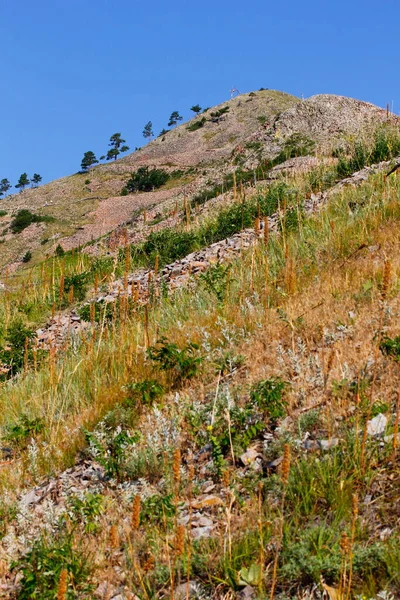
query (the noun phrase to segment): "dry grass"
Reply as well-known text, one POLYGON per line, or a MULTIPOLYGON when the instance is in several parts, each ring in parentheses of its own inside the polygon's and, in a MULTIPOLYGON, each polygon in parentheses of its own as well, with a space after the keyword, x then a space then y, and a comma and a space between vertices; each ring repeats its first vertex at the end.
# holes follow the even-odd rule
POLYGON ((233 266, 228 296, 222 304, 199 285, 195 294, 183 291, 152 306, 145 314, 139 309, 55 358, 36 372, 29 371, 0 388, 3 425, 15 422, 21 413, 42 419, 46 428, 37 439, 37 455, 24 449, 1 469, 2 490, 20 489, 42 476, 72 464, 78 451, 85 445, 82 429, 94 429, 106 414, 116 410, 126 396, 124 384, 155 378, 166 386, 164 375, 155 374, 144 350, 164 334, 181 348, 190 341, 198 343, 205 358, 202 376, 164 397, 158 412, 145 407, 133 413, 133 429, 140 433, 139 454, 149 451, 150 436, 167 425, 176 431, 179 449, 165 445, 151 476, 156 482, 163 479, 162 497, 172 494, 175 511, 180 500, 191 506, 198 491, 192 489, 212 475, 223 505, 209 510, 217 530, 212 538, 192 543, 185 528, 163 509, 157 522, 149 521, 142 503, 149 497, 138 488, 132 498, 110 503, 100 518, 102 534, 97 534, 96 582, 106 579, 118 586, 121 569, 127 576, 126 585, 145 598, 161 597, 193 576, 215 598, 230 597, 245 577, 262 597, 292 594, 316 583, 317 571, 327 579, 324 583, 350 598, 354 591, 372 596, 385 586, 396 588, 396 535, 384 543, 379 539, 386 526, 398 533, 395 483, 400 475, 396 445, 381 447, 368 438, 362 448, 362 433, 373 408, 379 404, 389 420, 388 432, 397 430, 399 376, 398 363, 379 352, 377 335, 398 336, 400 255, 399 182, 376 177, 357 190, 343 190, 320 215, 301 221, 299 229, 278 238, 272 234, 233 266), (274 441, 271 458, 284 457, 280 476, 243 470, 236 461, 231 438, 220 473, 215 471, 216 454, 211 462, 211 472, 201 475, 201 465, 193 462, 193 455, 210 439, 216 449, 218 430, 197 422, 203 406, 225 420, 231 436, 232 418, 224 403, 233 402, 246 411, 252 383, 278 376, 289 383, 286 425, 279 434, 272 429, 274 441), (317 414, 316 439, 339 440, 338 450, 305 452, 301 446, 309 415, 317 414), (244 356, 243 366, 215 376, 216 364, 224 354, 244 356), (321 570, 308 571, 301 561, 315 563, 304 542, 317 529, 319 534, 313 545, 322 562, 321 570), (371 493, 375 505, 359 502, 371 493), (106 553, 111 543, 112 562, 106 553), (358 207, 349 212, 350 201, 358 207))

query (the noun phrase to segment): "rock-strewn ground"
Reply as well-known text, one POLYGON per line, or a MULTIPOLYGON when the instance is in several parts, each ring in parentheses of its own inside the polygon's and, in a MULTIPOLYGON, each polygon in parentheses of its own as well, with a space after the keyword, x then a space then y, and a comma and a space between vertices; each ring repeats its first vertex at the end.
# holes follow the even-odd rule
MULTIPOLYGON (((222 240, 191 254, 164 267, 159 274, 150 269, 140 269, 128 275, 126 279, 118 279, 112 282, 105 293, 97 294, 91 301, 110 303, 123 296, 134 297, 141 303, 147 303, 149 292, 149 286, 153 290, 159 290, 166 286, 170 292, 190 283, 192 277, 206 271, 209 267, 218 263, 232 262, 242 252, 264 238, 265 221, 261 219, 258 233, 253 229, 246 229, 226 239, 222 240)), ((37 331, 39 343, 46 346, 50 344, 57 346, 62 345, 70 333, 75 335, 81 331, 90 327, 88 323, 82 320, 76 312, 72 312, 65 314, 60 314, 51 319, 48 325, 37 331)), ((360 184, 367 179, 370 174, 387 171, 392 161, 384 161, 378 164, 367 167, 349 177, 344 179, 325 192, 320 192, 312 195, 303 201, 303 207, 306 214, 311 214, 319 209, 326 203, 328 199, 344 186, 360 184)), ((279 221, 283 215, 276 213, 268 218, 268 231, 275 234, 279 229, 279 221)), ((287 161, 289 169, 291 161, 287 161)))

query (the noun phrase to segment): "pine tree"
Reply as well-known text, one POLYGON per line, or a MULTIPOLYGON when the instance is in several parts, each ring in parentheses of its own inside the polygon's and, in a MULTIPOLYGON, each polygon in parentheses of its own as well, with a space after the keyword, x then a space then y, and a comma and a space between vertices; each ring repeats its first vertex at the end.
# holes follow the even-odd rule
POLYGON ((112 159, 116 160, 120 154, 125 152, 129 150, 129 146, 125 145, 126 140, 121 138, 121 133, 115 133, 110 137, 109 144, 112 148, 107 152, 106 159, 111 161, 112 159))
POLYGON ((180 116, 178 111, 173 111, 171 114, 168 124, 168 127, 176 125, 177 123, 183 119, 183 118, 184 117, 180 116))
POLYGON ((20 177, 17 184, 14 186, 18 189, 20 189, 20 191, 23 191, 26 186, 29 185, 30 181, 28 177, 27 173, 23 173, 20 177))
POLYGON ((192 111, 197 115, 199 114, 202 109, 201 108, 199 104, 195 104, 197 105, 193 105, 190 109, 192 111))
POLYGON ((36 173, 35 173, 32 178, 31 180, 31 184, 35 186, 37 186, 42 180, 42 176, 36 173))
POLYGON ((154 135, 151 121, 150 121, 144 126, 143 133, 143 137, 147 139, 153 137, 154 135))
POLYGON ((91 151, 87 151, 86 153, 85 151, 83 158, 81 162, 81 170, 85 172, 93 165, 99 162, 96 158, 95 154, 91 151))
POLYGON ((12 187, 8 179, 5 178, 0 181, 0 196, 5 195, 7 195, 7 193, 10 189, 12 187))

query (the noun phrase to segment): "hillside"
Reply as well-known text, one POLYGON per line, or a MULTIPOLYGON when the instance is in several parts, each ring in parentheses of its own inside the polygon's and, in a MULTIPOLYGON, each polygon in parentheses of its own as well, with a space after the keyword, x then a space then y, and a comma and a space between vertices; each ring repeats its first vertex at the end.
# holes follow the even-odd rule
MULTIPOLYGON (((1 211, 7 213, 0 217, 2 251, 0 258, 0 268, 8 267, 9 272, 21 267, 21 260, 28 250, 32 252, 34 263, 52 254, 59 243, 66 250, 87 244, 134 220, 129 236, 133 240, 143 209, 163 220, 178 202, 180 208, 186 197, 190 199, 199 191, 221 181, 223 174, 231 171, 235 163, 247 168, 255 168, 260 161, 276 157, 293 134, 301 134, 308 142, 316 141, 316 155, 326 155, 355 136, 367 135, 372 126, 387 119, 386 111, 357 100, 326 95, 315 96, 303 101, 282 92, 264 90, 236 97, 177 127, 125 158, 90 169, 90 173, 73 175, 42 186, 9 196, 1 201, 1 211), (119 197, 120 193, 130 174, 142 166, 163 168, 173 176, 160 190, 119 197), (33 224, 20 235, 13 235, 8 228, 14 216, 19 209, 27 209, 54 221, 33 224), (188 130, 205 120, 204 125, 193 131, 188 130), (213 116, 225 109, 229 110, 220 116, 213 116)), ((104 252, 104 246, 98 252, 104 252)))
POLYGON ((181 125, 125 158, 2 200, 4 226, 21 207, 55 219, 31 224, 19 233, 3 232, 0 297, 0 596, 5 599, 212 600, 397 600, 400 596, 400 395, 400 284, 400 180, 395 166, 400 162, 399 118, 369 103, 323 94, 303 100, 278 92, 263 90, 234 98, 181 125), (119 195, 130 175, 142 167, 165 169, 170 178, 155 191, 119 195), (34 256, 28 263, 19 260, 29 248, 34 256))

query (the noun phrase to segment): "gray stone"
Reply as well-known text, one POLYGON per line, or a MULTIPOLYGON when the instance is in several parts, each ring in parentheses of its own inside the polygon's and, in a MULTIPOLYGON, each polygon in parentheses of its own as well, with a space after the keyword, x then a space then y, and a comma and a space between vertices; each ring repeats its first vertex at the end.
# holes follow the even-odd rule
POLYGON ((24 506, 28 506, 31 504, 35 504, 39 502, 42 496, 36 493, 38 492, 34 489, 32 489, 20 499, 20 504, 24 506))
POLYGON ((332 439, 324 440, 318 440, 318 444, 321 450, 328 450, 331 448, 338 446, 339 442, 339 438, 330 438, 332 439))
POLYGON ((99 585, 94 592, 95 597, 102 599, 105 598, 109 598, 114 597, 118 593, 118 589, 110 583, 106 581, 103 582, 99 584, 99 585))
POLYGON ((257 446, 252 446, 244 453, 239 457, 241 461, 244 466, 248 466, 252 464, 257 458, 261 456, 260 454, 257 446))
POLYGON ((252 586, 248 585, 240 591, 238 595, 239 599, 242 600, 251 600, 256 597, 256 592, 254 588, 252 586))
POLYGON ((387 417, 382 413, 380 413, 377 415, 367 423, 367 431, 369 436, 376 437, 381 435, 385 432, 387 424, 387 417))
POLYGON ((174 591, 174 596, 175 600, 186 600, 187 597, 194 599, 199 597, 201 593, 202 589, 200 584, 193 580, 189 581, 181 584, 176 587, 174 591))
POLYGON ((209 526, 205 527, 197 527, 192 529, 192 535, 193 539, 199 539, 212 537, 211 536, 213 530, 213 527, 209 526))

